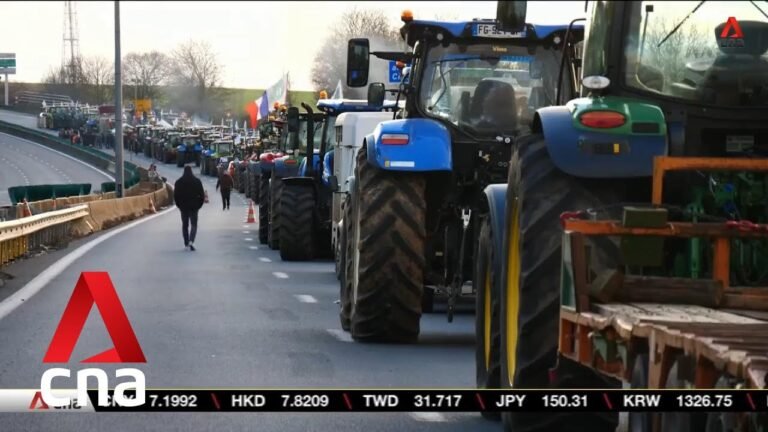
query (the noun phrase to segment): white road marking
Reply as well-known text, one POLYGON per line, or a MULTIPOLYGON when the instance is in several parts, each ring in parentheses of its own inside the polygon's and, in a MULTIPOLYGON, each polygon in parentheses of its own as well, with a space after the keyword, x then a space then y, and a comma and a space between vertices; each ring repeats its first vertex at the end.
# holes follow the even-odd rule
POLYGON ((268 258, 264 257, 260 257, 259 260, 266 263, 272 262, 272 260, 268 258))
POLYGON ((249 241, 253 241, 253 238, 247 237, 248 238, 244 238, 244 241, 251 242, 249 241))
POLYGON ((273 272, 273 275, 277 278, 282 279, 286 279, 290 277, 285 273, 281 272, 280 272, 273 272))
POLYGON ((257 250, 260 248, 257 246, 249 246, 249 249, 253 250, 257 250))
POLYGON ((252 232, 248 231, 243 231, 243 234, 249 234, 252 232))
POLYGON ((63 257, 44 270, 33 279, 15 293, 4 300, 0 304, 0 320, 12 312, 37 293, 43 288, 52 280, 58 276, 65 270, 69 268, 73 263, 99 244, 121 233, 138 225, 175 210, 175 206, 168 209, 128 224, 106 233, 84 244, 63 257))
POLYGON ((326 331, 338 340, 344 342, 353 342, 352 338, 351 338, 350 334, 341 329, 327 329, 326 331))
POLYGON ((408 414, 415 420, 422 422, 445 422, 449 420, 441 413, 439 412, 413 412, 408 414))
POLYGON ((306 295, 303 294, 299 295, 294 295, 300 302, 305 303, 317 303, 317 299, 310 295, 306 295))

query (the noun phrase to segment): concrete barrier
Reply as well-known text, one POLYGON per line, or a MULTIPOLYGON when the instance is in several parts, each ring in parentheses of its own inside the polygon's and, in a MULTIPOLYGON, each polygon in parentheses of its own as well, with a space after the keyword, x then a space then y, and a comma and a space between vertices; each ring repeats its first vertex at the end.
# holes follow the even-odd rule
MULTIPOLYGON (((161 189, 141 194, 119 198, 94 200, 87 203, 90 215, 73 224, 70 232, 73 237, 78 238, 119 225, 156 212, 161 208, 173 204, 172 188, 168 185, 164 185, 161 189)), ((142 183, 135 187, 134 193, 155 185, 148 183, 142 183)))

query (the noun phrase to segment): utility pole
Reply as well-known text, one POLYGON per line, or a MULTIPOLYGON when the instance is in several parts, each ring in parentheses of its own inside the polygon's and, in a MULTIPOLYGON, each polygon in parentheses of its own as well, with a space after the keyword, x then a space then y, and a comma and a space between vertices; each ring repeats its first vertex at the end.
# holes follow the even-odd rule
POLYGON ((115 19, 114 17, 115 35, 115 112, 115 145, 116 197, 120 199, 123 195, 124 179, 123 146, 123 122, 121 69, 121 48, 120 25, 120 17, 119 0, 114 1, 115 19))

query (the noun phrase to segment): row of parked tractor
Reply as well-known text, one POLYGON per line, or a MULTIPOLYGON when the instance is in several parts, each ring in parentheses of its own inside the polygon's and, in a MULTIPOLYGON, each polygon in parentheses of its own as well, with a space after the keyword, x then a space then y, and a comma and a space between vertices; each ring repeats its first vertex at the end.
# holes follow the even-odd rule
POLYGON ((214 177, 220 175, 220 169, 235 159, 240 159, 258 150, 259 141, 253 131, 243 129, 235 131, 232 127, 214 125, 210 126, 185 126, 169 127, 145 125, 139 125, 135 127, 136 133, 135 148, 128 148, 137 153, 143 152, 146 157, 151 158, 163 163, 174 164, 179 167, 190 164, 200 167, 200 174, 214 177))
MULTIPOLYGON (((368 100, 320 100, 315 107, 290 108, 284 117, 270 121, 259 159, 241 163, 234 174, 238 189, 259 205, 259 238, 288 261, 334 258, 340 283, 340 324, 356 341, 417 342, 422 314, 432 311, 436 296, 444 298, 449 322, 461 299, 474 300, 476 316, 476 376, 478 388, 765 388, 768 298, 768 229, 765 126, 768 104, 768 84, 768 23, 754 2, 701 3, 692 11, 658 2, 588 2, 587 17, 555 25, 536 25, 525 22, 526 2, 499 2, 497 19, 455 23, 416 20, 405 11, 401 33, 412 52, 373 52, 367 38, 348 41, 347 86, 368 88, 368 100), (397 64, 402 80, 391 88, 368 81, 371 56, 397 64), (664 43, 674 44, 702 28, 708 29, 699 51, 686 51, 692 57, 662 56, 664 43), (662 17, 679 17, 679 24, 670 31, 662 17)), ((764 413, 637 412, 629 414, 629 431, 759 431, 768 425, 764 413)), ((545 415, 511 412, 502 414, 505 430, 616 430, 619 414, 556 412, 545 415)))

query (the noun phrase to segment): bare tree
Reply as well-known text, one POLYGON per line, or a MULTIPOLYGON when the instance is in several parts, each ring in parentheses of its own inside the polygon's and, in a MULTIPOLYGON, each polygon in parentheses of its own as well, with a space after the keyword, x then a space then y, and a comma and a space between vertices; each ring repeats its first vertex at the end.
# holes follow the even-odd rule
POLYGON ((67 84, 67 72, 64 68, 60 67, 53 67, 52 65, 43 77, 41 82, 45 84, 67 84))
POLYGON ((196 104, 186 107, 186 110, 195 113, 202 111, 208 111, 208 93, 210 89, 219 86, 221 81, 222 67, 218 62, 216 54, 208 43, 204 41, 189 41, 180 45, 172 54, 172 62, 169 75, 171 84, 184 88, 191 88, 195 90, 196 98, 196 104))
POLYGON ((110 61, 102 57, 95 56, 83 59, 82 64, 82 73, 85 83, 90 85, 91 91, 92 101, 98 104, 102 104, 112 100, 111 93, 114 82, 114 64, 110 61))
POLYGON ((662 44, 662 40, 670 33, 676 24, 665 17, 659 17, 648 30, 643 46, 645 47, 644 57, 642 63, 659 69, 665 78, 665 82, 669 83, 681 81, 685 75, 686 63, 697 59, 714 57, 718 51, 713 39, 708 36, 709 32, 706 28, 702 28, 692 25, 683 26, 662 44))
POLYGON ((124 76, 124 83, 134 87, 135 95, 136 98, 157 98, 160 94, 159 86, 166 82, 171 71, 171 59, 166 55, 157 51, 153 51, 146 53, 128 53, 123 60, 124 76))
POLYGON ((331 94, 341 79, 345 98, 360 91, 351 91, 346 86, 346 47, 349 39, 365 37, 369 38, 371 43, 371 50, 400 50, 405 48, 397 29, 390 24, 389 18, 383 11, 374 9, 364 10, 354 8, 342 15, 332 27, 334 31, 325 41, 319 52, 316 54, 311 72, 311 78, 316 90, 326 90, 331 94))

